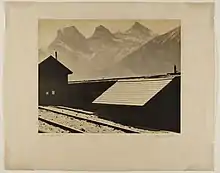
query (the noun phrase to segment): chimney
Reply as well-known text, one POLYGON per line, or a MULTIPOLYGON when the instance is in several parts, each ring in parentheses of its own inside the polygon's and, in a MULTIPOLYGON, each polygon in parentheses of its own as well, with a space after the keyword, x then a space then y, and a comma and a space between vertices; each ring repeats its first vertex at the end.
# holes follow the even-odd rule
POLYGON ((58 59, 57 52, 56 50, 55 52, 55 59, 57 60, 58 59))
POLYGON ((174 66, 174 74, 178 73, 177 72, 177 69, 175 64, 174 66))

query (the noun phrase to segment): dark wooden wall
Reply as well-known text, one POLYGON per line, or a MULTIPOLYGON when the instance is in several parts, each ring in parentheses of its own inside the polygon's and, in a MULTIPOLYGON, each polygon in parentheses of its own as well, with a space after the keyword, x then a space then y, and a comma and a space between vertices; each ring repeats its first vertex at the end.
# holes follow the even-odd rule
POLYGON ((51 76, 43 75, 39 77, 39 105, 64 105, 62 104, 66 101, 68 93, 67 91, 68 87, 67 79, 67 75, 57 75, 51 76), (54 95, 53 93, 52 95, 52 91, 55 91, 54 95), (48 94, 45 93, 48 92, 48 94))
POLYGON ((93 111, 97 109, 100 106, 98 105, 92 104, 92 102, 115 83, 117 81, 107 81, 105 82, 97 82, 83 83, 69 84, 68 89, 68 97, 66 101, 65 105, 69 107, 81 108, 81 109, 93 111))

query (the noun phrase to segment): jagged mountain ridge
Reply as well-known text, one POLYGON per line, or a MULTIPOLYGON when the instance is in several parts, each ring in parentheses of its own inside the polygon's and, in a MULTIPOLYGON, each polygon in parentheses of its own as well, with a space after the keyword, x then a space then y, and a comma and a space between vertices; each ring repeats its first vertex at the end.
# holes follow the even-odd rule
MULTIPOLYGON (((111 33, 108 29, 101 25, 97 27, 96 27, 94 32, 92 36, 88 39, 90 46, 94 53, 91 59, 92 59, 91 65, 94 64, 94 69, 98 68, 99 72, 102 73, 107 68, 108 68, 118 62, 125 57, 130 53, 139 47, 144 43, 148 41, 152 36, 152 35, 148 33, 145 37, 145 39, 141 38, 140 40, 138 37, 138 33, 135 39, 125 39, 129 37, 129 33, 126 33, 123 38, 118 37, 116 34, 111 33)), ((140 24, 137 28, 136 26, 137 25, 137 21, 130 29, 142 32, 144 32, 141 30, 146 30, 145 33, 146 34, 148 30, 150 33, 154 33, 152 31, 140 24)), ((134 38, 136 36, 132 35, 130 35, 134 38)))
POLYGON ((153 31, 139 23, 140 22, 136 22, 130 27, 132 28, 130 28, 124 32, 120 32, 120 31, 115 33, 115 35, 118 39, 119 38, 127 40, 135 41, 143 43, 148 41, 154 37, 155 36, 157 35, 153 32, 153 31))
MULTIPOLYGON (((160 51, 163 52, 160 46, 150 46, 144 47, 148 44, 160 45, 167 44, 169 40, 178 39, 178 33, 173 31, 159 36, 146 27, 137 22, 130 28, 124 32, 111 33, 108 29, 101 25, 96 27, 92 37, 87 38, 77 30, 77 28, 73 26, 64 28, 58 31, 55 39, 48 48, 47 53, 52 53, 58 50, 59 60, 74 72, 72 79, 79 78, 98 78, 120 76, 130 76, 142 74, 147 75, 153 71, 151 70, 140 70, 143 68, 143 64, 156 68, 157 64, 164 64, 160 57, 156 52, 160 51), (148 62, 150 58, 144 58, 140 55, 139 51, 143 52, 147 49, 147 53, 152 53, 149 49, 154 49, 152 57, 153 55, 159 60, 148 62), (169 37, 165 35, 169 33, 169 37), (137 56, 136 58, 132 58, 133 56, 137 56), (158 51, 154 50, 158 48, 158 51)), ((171 44, 169 45, 175 49, 180 49, 180 47, 171 44)), ((39 53, 41 56, 47 54, 41 50, 39 53)), ((165 65, 166 67, 164 71, 167 71, 169 65, 165 65)), ((166 49, 170 46, 166 46, 163 49, 166 49)), ((169 51, 174 51, 169 49, 169 51)))

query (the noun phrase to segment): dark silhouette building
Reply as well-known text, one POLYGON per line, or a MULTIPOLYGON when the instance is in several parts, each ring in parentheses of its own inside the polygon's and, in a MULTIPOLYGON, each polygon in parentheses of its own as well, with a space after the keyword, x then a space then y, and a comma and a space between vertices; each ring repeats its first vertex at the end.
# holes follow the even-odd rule
POLYGON ((68 75, 73 73, 72 72, 71 70, 70 70, 57 60, 57 53, 55 53, 55 57, 52 56, 52 55, 47 58, 39 64, 38 74, 39 76, 39 101, 39 105, 61 105, 66 102, 68 87, 68 75))
POLYGON ((174 71, 169 74, 144 77, 112 78, 108 79, 81 81, 76 81, 68 82, 68 75, 73 73, 70 70, 57 60, 57 53, 55 57, 51 55, 39 64, 39 105, 49 105, 54 106, 58 105, 73 108, 91 111, 99 117, 122 124, 143 129, 156 130, 165 130, 180 133, 181 129, 180 102, 180 88, 181 76, 174 65, 174 71))
POLYGON ((97 80, 73 82, 69 83, 68 101, 66 104, 67 107, 77 108, 94 112, 98 117, 126 125, 144 129, 155 130, 165 130, 180 133, 181 129, 180 102, 180 84, 181 80, 179 72, 166 75, 149 77, 146 78, 142 77, 102 80, 97 80))
POLYGON ((135 82, 129 83, 120 82, 114 86, 110 88, 92 103, 98 104, 98 108, 96 112, 99 117, 123 124, 125 125, 132 126, 144 129, 173 131, 174 132, 181 133, 180 97, 181 92, 180 91, 181 80, 180 76, 174 76, 169 83, 162 82, 167 79, 158 79, 159 83, 151 88, 147 87, 153 85, 151 81, 141 81, 134 85, 135 82), (145 85, 142 88, 141 85, 145 85))

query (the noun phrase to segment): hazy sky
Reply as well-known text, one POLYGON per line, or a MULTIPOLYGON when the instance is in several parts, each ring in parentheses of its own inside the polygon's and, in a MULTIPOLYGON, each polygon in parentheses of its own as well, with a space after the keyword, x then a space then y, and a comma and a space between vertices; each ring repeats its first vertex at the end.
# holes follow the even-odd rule
POLYGON ((55 38, 57 34, 57 30, 69 26, 74 26, 86 37, 90 37, 93 33, 96 27, 100 25, 102 25, 109 29, 112 33, 119 31, 123 32, 130 28, 136 21, 147 27, 157 33, 160 34, 164 33, 180 25, 180 21, 178 20, 66 20, 60 19, 62 20, 52 19, 43 19, 39 20, 38 28, 39 34, 39 48, 46 48, 55 38))

